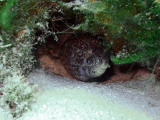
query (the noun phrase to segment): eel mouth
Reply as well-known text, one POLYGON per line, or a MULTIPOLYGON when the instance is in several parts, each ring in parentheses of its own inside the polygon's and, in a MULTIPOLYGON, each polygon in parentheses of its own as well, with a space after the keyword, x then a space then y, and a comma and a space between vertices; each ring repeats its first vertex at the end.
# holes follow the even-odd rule
POLYGON ((104 62, 101 64, 97 64, 97 65, 93 67, 93 71, 95 71, 95 76, 93 77, 96 77, 101 76, 104 72, 105 74, 106 69, 110 68, 110 67, 109 63, 104 62))

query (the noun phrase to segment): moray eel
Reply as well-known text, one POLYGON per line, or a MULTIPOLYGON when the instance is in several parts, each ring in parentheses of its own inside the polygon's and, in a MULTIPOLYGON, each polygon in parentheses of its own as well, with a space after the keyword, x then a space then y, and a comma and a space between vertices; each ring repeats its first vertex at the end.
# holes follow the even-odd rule
POLYGON ((64 56, 62 60, 63 63, 65 68, 70 75, 75 78, 81 81, 88 82, 92 82, 94 81, 101 82, 106 80, 111 76, 112 72, 112 66, 113 66, 110 60, 110 54, 109 50, 108 52, 104 54, 105 47, 101 45, 100 44, 100 40, 92 36, 83 36, 83 35, 80 37, 73 37, 68 40, 64 48, 63 52, 63 56, 64 56))

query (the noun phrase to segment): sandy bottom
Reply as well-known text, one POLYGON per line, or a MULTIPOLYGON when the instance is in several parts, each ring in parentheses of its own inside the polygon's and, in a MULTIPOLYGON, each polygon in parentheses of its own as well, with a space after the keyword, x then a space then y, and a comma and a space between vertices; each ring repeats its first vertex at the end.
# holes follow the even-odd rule
MULTIPOLYGON (((160 116, 160 87, 159 83, 155 83, 155 81, 150 81, 144 80, 124 82, 104 84, 94 83, 86 83, 50 74, 40 69, 39 70, 35 70, 27 77, 31 82, 38 85, 39 90, 37 94, 37 102, 33 104, 31 111, 24 113, 22 117, 17 120, 159 120, 160 116)), ((1 116, 2 120, 12 120, 6 117, 10 118, 6 111, 0 109, 1 116)))

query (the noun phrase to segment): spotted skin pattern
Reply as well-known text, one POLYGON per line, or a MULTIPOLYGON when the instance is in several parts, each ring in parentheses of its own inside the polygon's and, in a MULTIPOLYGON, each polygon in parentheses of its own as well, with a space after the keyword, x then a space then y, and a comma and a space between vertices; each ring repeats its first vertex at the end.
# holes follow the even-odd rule
POLYGON ((104 46, 101 46, 98 39, 89 36, 89 37, 82 36, 75 39, 69 39, 67 42, 63 51, 63 57, 62 61, 66 69, 70 75, 79 80, 84 81, 94 81, 94 78, 96 78, 104 74, 107 68, 110 68, 109 59, 109 54, 104 55, 104 46))

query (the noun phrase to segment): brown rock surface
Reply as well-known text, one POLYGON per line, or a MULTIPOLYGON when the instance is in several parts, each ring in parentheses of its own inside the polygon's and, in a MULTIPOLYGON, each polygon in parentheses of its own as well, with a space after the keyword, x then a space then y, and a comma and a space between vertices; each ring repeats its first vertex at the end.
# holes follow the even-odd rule
POLYGON ((160 66, 159 64, 156 68, 156 78, 160 83, 160 66))
POLYGON ((65 69, 62 63, 61 62, 59 55, 59 54, 54 53, 50 52, 50 50, 46 48, 46 49, 43 47, 39 47, 37 51, 37 58, 40 64, 41 68, 42 68, 54 74, 69 78, 74 79, 74 78, 69 75, 65 69))
MULTIPOLYGON (((141 80, 148 79, 150 77, 151 73, 151 72, 143 68, 140 68, 134 71, 128 72, 130 73, 124 72, 125 73, 120 72, 119 67, 120 66, 115 66, 114 69, 115 75, 112 76, 109 80, 104 82, 105 83, 116 82, 123 81, 124 82, 134 80, 141 80)), ((155 76, 156 75, 151 76, 154 78, 155 76)))
POLYGON ((59 58, 53 57, 48 54, 42 54, 42 50, 41 53, 38 58, 39 63, 40 61, 40 66, 44 69, 54 74, 62 76, 73 79, 75 79, 71 77, 67 72, 64 67, 61 63, 59 58))

